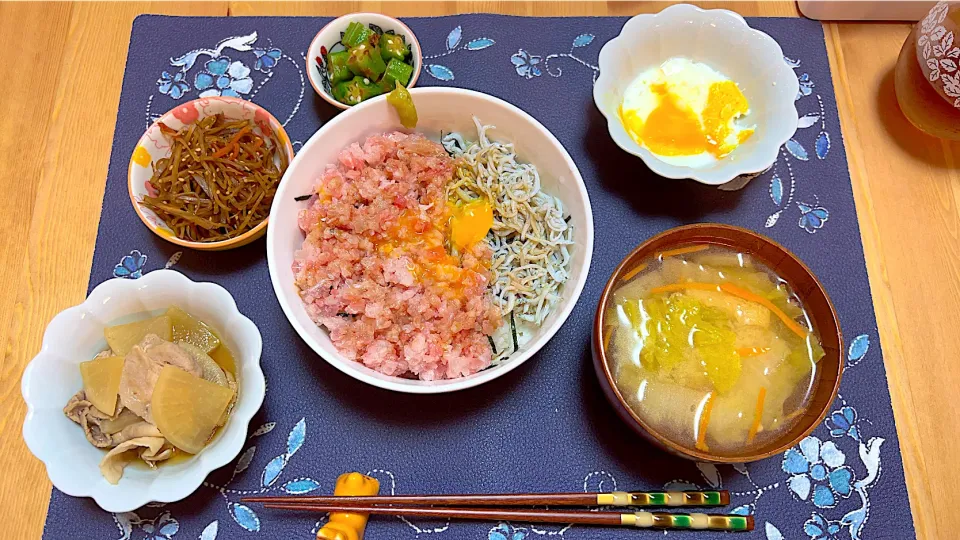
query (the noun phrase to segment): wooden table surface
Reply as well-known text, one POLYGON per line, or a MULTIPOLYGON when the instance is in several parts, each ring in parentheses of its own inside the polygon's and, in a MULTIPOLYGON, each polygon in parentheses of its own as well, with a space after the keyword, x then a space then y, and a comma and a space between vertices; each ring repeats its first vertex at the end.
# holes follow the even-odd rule
MULTIPOLYGON (((523 15, 625 15, 660 11, 664 2, 598 2, 588 3, 479 1, 403 2, 358 2, 288 3, 217 2, 205 3, 133 2, 111 3, 0 3, 0 47, 7 59, 0 64, 0 188, 6 195, 0 198, 0 389, 0 521, 11 538, 39 538, 51 489, 43 467, 27 450, 20 435, 25 408, 20 392, 21 372, 39 348, 44 327, 56 313, 84 299, 92 259, 132 19, 140 13, 195 15, 338 15, 354 11, 380 11, 393 15, 438 15, 469 12, 493 12, 523 15)), ((960 348, 956 317, 960 309, 960 178, 955 161, 960 144, 943 142, 920 133, 910 125, 898 110, 893 87, 893 68, 901 45, 910 30, 907 24, 843 23, 824 25, 865 252, 917 534, 921 538, 953 538, 953 487, 960 484, 960 473, 952 461, 951 438, 960 434, 960 410, 949 398, 960 385, 960 362, 950 359, 960 348)), ((798 16, 795 5, 789 2, 711 2, 710 7, 726 7, 745 15, 798 16)))

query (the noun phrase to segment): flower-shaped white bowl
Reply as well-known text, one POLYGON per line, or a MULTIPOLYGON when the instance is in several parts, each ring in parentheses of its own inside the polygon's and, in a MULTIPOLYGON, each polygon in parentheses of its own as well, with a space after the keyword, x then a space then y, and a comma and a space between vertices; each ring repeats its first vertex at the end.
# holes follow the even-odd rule
POLYGON ((28 408, 23 428, 24 440, 32 453, 45 464, 49 478, 55 487, 68 495, 92 497, 101 508, 113 512, 131 511, 149 502, 173 502, 186 497, 198 488, 210 472, 227 464, 238 455, 245 441, 249 422, 262 404, 265 393, 265 379, 260 367, 262 340, 256 325, 240 313, 230 293, 214 283, 197 283, 172 270, 157 270, 135 280, 115 278, 98 285, 83 303, 59 313, 47 326, 40 351, 24 371, 21 389, 28 408), (78 363, 91 359, 106 347, 102 329, 134 314, 163 309, 176 304, 220 331, 222 339, 234 354, 237 368, 238 398, 228 422, 209 445, 190 459, 162 465, 154 470, 135 466, 127 467, 118 485, 111 485, 101 475, 98 465, 106 453, 87 442, 81 428, 65 416, 62 410, 70 398, 83 387, 78 363))
POLYGON ((158 236, 178 245, 199 250, 217 251, 240 247, 260 238, 266 231, 268 220, 263 221, 251 230, 230 239, 212 242, 194 242, 177 237, 161 218, 138 202, 153 189, 148 184, 153 174, 153 163, 171 155, 171 147, 167 137, 161 132, 160 123, 177 131, 212 115, 221 114, 229 120, 253 120, 258 127, 254 128, 258 135, 274 133, 281 147, 276 150, 285 154, 287 163, 293 159, 294 153, 290 139, 279 121, 264 108, 250 101, 227 96, 200 98, 180 104, 163 115, 150 125, 137 143, 128 166, 128 192, 135 211, 146 226, 158 236))
POLYGON ((742 16, 727 10, 704 10, 691 5, 681 4, 669 7, 657 14, 638 15, 627 21, 618 36, 604 45, 599 56, 600 75, 594 87, 594 101, 607 120, 608 130, 615 143, 626 151, 641 158, 652 171, 663 177, 679 179, 688 178, 710 185, 724 184, 740 176, 763 172, 775 163, 780 147, 796 132, 798 117, 794 102, 799 89, 798 81, 791 67, 785 63, 781 47, 770 35, 749 27, 742 16), (727 156, 709 167, 693 168, 668 164, 635 142, 623 127, 618 112, 626 87, 644 70, 658 66, 672 57, 681 57, 706 64, 737 83, 750 104, 750 112, 745 121, 756 125, 756 133, 727 156))
POLYGON ((488 137, 495 141, 513 142, 519 160, 534 164, 538 169, 543 191, 560 198, 575 228, 570 277, 561 290, 561 298, 533 338, 500 364, 463 378, 433 381, 425 381, 386 376, 340 355, 326 332, 310 319, 297 290, 291 265, 305 237, 298 225, 298 215, 309 203, 294 198, 312 192, 318 179, 329 163, 335 163, 340 150, 373 134, 402 129, 395 110, 382 96, 360 103, 326 123, 304 145, 282 179, 270 214, 271 226, 267 233, 267 257, 272 283, 282 309, 294 328, 314 351, 339 370, 359 380, 382 388, 409 393, 442 393, 473 387, 506 374, 530 358, 557 332, 572 311, 586 282, 592 255, 594 235, 591 205, 583 180, 573 160, 557 139, 538 121, 520 109, 495 97, 465 89, 433 87, 412 89, 411 94, 418 111, 419 121, 415 130, 434 140, 439 140, 441 132, 459 132, 469 139, 477 137, 472 117, 497 128, 488 131, 488 137))
POLYGON ((317 94, 323 99, 335 107, 345 110, 352 106, 337 101, 333 96, 330 83, 325 77, 326 71, 323 63, 318 63, 318 58, 325 60, 325 53, 331 50, 344 50, 340 44, 341 34, 351 22, 358 22, 368 25, 373 24, 378 26, 385 32, 392 32, 403 37, 405 41, 410 47, 413 72, 407 85, 408 89, 414 87, 419 77, 422 65, 422 54, 419 42, 412 30, 398 19, 379 13, 360 12, 344 15, 328 23, 313 38, 306 54, 306 65, 309 82, 317 94))

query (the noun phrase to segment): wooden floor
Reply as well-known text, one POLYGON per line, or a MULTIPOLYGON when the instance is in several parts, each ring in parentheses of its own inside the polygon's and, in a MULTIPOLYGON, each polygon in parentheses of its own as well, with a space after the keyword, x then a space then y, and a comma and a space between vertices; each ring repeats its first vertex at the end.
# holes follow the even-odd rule
MULTIPOLYGON (((0 72, 0 187, 5 195, 0 200, 0 420, 0 506, 4 531, 17 538, 37 538, 41 534, 50 488, 43 466, 28 453, 20 434, 25 409, 20 393, 20 377, 24 367, 38 350, 45 325, 58 311, 83 301, 90 269, 132 19, 140 13, 195 15, 336 15, 356 11, 380 11, 394 15, 437 15, 467 12, 494 12, 524 15, 629 15, 660 10, 665 2, 499 2, 495 1, 361 2, 285 3, 221 2, 205 3, 136 2, 108 3, 0 3, 0 50, 6 51, 0 72)), ((960 481, 950 448, 960 433, 960 410, 950 398, 960 385, 960 334, 957 330, 960 296, 960 176, 955 161, 960 144, 949 144, 918 133, 898 112, 891 75, 900 46, 910 30, 906 24, 845 23, 825 26, 867 261, 917 532, 920 538, 953 538, 953 489, 960 481)), ((796 7, 791 2, 710 2, 748 15, 797 16, 796 7)))

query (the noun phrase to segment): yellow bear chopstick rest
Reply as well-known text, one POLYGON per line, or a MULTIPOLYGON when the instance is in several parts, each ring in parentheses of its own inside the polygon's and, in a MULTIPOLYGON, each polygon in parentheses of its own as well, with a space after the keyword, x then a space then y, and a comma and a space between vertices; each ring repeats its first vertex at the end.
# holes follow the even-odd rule
MULTIPOLYGON (((362 540, 369 514, 362 513, 334 512, 329 515, 329 521, 317 532, 317 540, 362 540)), ((379 494, 379 483, 376 479, 357 472, 349 472, 339 476, 336 482, 334 492, 334 496, 372 496, 379 494)))

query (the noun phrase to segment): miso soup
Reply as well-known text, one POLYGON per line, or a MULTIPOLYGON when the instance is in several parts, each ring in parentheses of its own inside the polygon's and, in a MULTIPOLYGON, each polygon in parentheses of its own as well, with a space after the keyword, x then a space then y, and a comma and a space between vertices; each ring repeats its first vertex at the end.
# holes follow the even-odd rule
POLYGON ((604 342, 616 386, 634 412, 655 431, 681 446, 721 456, 734 456, 758 449, 797 423, 815 389, 818 361, 825 355, 819 338, 804 307, 787 282, 755 258, 720 246, 696 245, 659 253, 628 271, 611 296, 605 312, 604 342))

